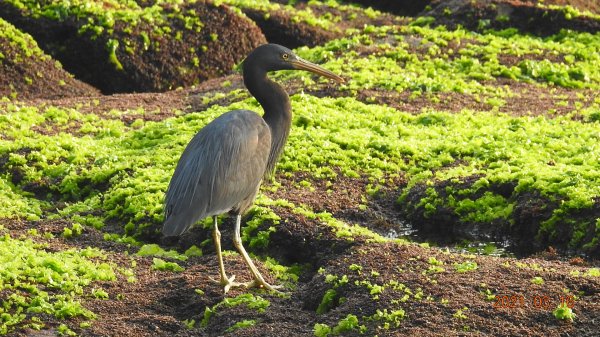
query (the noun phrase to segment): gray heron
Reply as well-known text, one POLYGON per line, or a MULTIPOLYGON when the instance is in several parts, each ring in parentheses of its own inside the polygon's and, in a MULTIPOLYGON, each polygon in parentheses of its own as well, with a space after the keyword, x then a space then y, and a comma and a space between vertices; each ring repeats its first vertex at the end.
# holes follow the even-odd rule
POLYGON ((294 54, 290 49, 274 44, 266 44, 256 48, 247 56, 242 65, 244 85, 257 100, 265 111, 263 116, 249 110, 235 110, 224 113, 202 128, 192 139, 182 153, 170 182, 165 198, 165 219, 162 232, 165 236, 177 236, 189 229, 191 225, 208 216, 213 216, 212 234, 218 260, 220 275, 220 283, 224 288, 225 294, 232 286, 263 287, 272 291, 277 291, 278 286, 273 286, 266 282, 243 247, 240 234, 241 216, 251 207, 264 177, 272 173, 288 137, 292 120, 291 106, 289 96, 281 86, 267 77, 268 72, 280 70, 306 70, 343 83, 342 78, 322 67, 302 59, 294 54), (245 283, 234 282, 235 276, 228 277, 225 271, 221 250, 221 235, 218 228, 217 215, 228 213, 236 215, 233 242, 235 247, 243 258, 253 277, 253 281, 245 283))

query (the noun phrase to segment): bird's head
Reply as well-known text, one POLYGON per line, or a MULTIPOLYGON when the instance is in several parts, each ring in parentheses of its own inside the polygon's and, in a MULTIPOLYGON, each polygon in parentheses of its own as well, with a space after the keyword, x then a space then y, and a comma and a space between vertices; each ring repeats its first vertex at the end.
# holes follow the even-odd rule
POLYGON ((344 82, 343 78, 320 66, 305 60, 297 56, 289 49, 283 46, 276 44, 264 44, 254 49, 243 62, 243 71, 245 73, 251 69, 260 69, 265 72, 281 70, 305 70, 334 80, 338 82, 344 82))

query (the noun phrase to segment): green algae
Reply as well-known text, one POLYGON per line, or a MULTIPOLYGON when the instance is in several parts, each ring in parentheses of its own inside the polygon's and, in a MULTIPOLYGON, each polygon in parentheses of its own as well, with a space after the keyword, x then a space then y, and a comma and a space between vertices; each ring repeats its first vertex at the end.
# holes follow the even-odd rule
POLYGON ((405 310, 401 309, 393 310, 388 311, 388 309, 381 310, 377 309, 376 313, 370 317, 366 318, 382 323, 381 329, 388 330, 391 328, 396 328, 400 327, 402 320, 405 318, 406 314, 405 310))
MULTIPOLYGON (((357 236, 361 236, 366 238, 371 242, 381 242, 387 240, 380 235, 364 227, 355 224, 347 223, 336 218, 330 213, 325 211, 321 212, 315 212, 305 205, 296 205, 286 200, 280 199, 276 200, 272 200, 263 195, 259 195, 255 201, 256 205, 253 209, 266 209, 265 206, 276 206, 288 208, 292 213, 303 216, 309 219, 315 220, 332 228, 338 237, 351 241, 357 236)), ((268 232, 262 231, 256 239, 249 238, 247 240, 251 242, 257 239, 264 243, 264 247, 269 241, 261 240, 276 229, 273 227, 269 227, 268 232)), ((257 220, 261 222, 264 220, 271 220, 276 219, 275 225, 280 220, 271 209, 269 212, 276 218, 258 218, 257 220)), ((249 223, 253 225, 255 221, 253 218, 249 223)))
POLYGON ((231 332, 235 331, 239 329, 242 329, 254 326, 258 322, 255 320, 244 320, 237 322, 230 327, 225 330, 225 332, 231 332))
POLYGON ((182 255, 177 252, 173 250, 166 251, 156 244, 146 244, 141 246, 136 254, 140 256, 152 256, 167 257, 173 259, 184 261, 188 259, 187 253, 182 255))
POLYGON ((337 298, 338 297, 337 293, 335 289, 328 289, 323 296, 323 297, 319 305, 316 310, 317 315, 318 314, 323 314, 335 307, 337 298))
POLYGON ((123 67, 121 63, 118 59, 116 53, 117 50, 119 46, 119 40, 109 39, 106 44, 106 48, 109 54, 108 59, 110 63, 114 66, 116 70, 118 70, 122 71, 123 67))
MULTIPOLYGON (((27 91, 40 80, 45 78, 47 75, 38 71, 34 73, 28 73, 27 70, 34 63, 42 63, 49 67, 53 67, 57 70, 61 69, 60 63, 52 61, 49 55, 45 54, 40 48, 35 40, 29 35, 19 30, 14 26, 0 17, 0 59, 0 67, 4 72, 8 69, 9 73, 11 68, 19 74, 17 75, 2 74, 11 77, 11 83, 4 82, 1 89, 0 98, 6 96, 13 99, 20 98, 20 88, 28 87, 27 91)), ((57 84, 65 84, 62 78, 57 84)))
MULTIPOLYGON (((505 99, 514 95, 508 87, 500 87, 494 83, 498 79, 505 78, 545 85, 555 85, 571 88, 582 88, 599 89, 600 71, 595 65, 600 61, 600 35, 565 31, 547 38, 516 34, 505 36, 493 30, 482 34, 460 29, 449 31, 442 26, 434 28, 411 25, 394 27, 367 27, 362 31, 350 31, 346 37, 334 40, 314 48, 299 48, 298 55, 324 65, 329 69, 351 79, 345 87, 346 91, 373 89, 402 92, 406 90, 419 93, 455 92, 472 95, 482 95, 495 99, 505 99), (556 55, 556 60, 542 60, 528 59, 526 55, 547 55, 556 55), (515 64, 504 61, 506 55, 524 59, 515 64), (370 52, 364 57, 360 57, 366 48, 370 52), (568 61, 561 63, 561 57, 568 61)), ((288 76, 297 77, 304 76, 293 73, 288 76)))
POLYGON ((31 198, 31 194, 23 191, 13 185, 10 181, 4 176, 0 178, 0 197, 3 206, 0 210, 0 217, 5 218, 20 218, 28 220, 39 220, 43 209, 47 204, 38 200, 31 198))
POLYGON ((175 262, 171 262, 158 258, 153 258, 153 262, 152 267, 153 270, 167 271, 180 272, 185 270, 185 269, 175 262))
MULTIPOLYGON (((291 96, 295 121, 310 120, 310 124, 292 129, 288 144, 278 165, 279 172, 306 171, 318 179, 334 177, 337 173, 332 168, 340 168, 341 174, 356 178, 360 173, 378 179, 386 175, 405 174, 409 181, 399 202, 418 183, 458 180, 475 175, 483 176, 476 184, 465 189, 448 188, 445 196, 433 193, 421 201, 433 213, 439 205, 450 205, 463 220, 481 222, 511 218, 515 196, 538 190, 544 197, 561 202, 543 231, 550 231, 572 213, 592 206, 594 198, 600 194, 597 156, 599 152, 597 122, 582 123, 567 116, 547 117, 518 117, 492 112, 463 111, 459 114, 431 111, 412 116, 388 107, 364 104, 352 98, 319 98, 304 94, 291 96), (507 183, 515 184, 513 195, 508 197, 482 191, 488 187, 507 183)), ((113 219, 122 222, 127 234, 135 236, 149 231, 162 221, 162 201, 170 175, 181 152, 193 134, 215 117, 228 110, 241 108, 258 110, 256 102, 249 98, 225 107, 213 106, 205 111, 131 127, 118 120, 105 120, 94 115, 84 115, 73 109, 39 108, 11 105, 0 120, 0 128, 7 137, 18 141, 0 140, 0 156, 9 159, 4 166, 10 172, 20 172, 21 181, 3 195, 9 205, 18 202, 13 216, 26 217, 27 205, 38 205, 34 216, 40 216, 56 197, 69 203, 56 214, 70 217, 101 209, 105 212, 96 220, 97 224, 113 219), (22 187, 33 184, 47 194, 47 198, 28 195, 22 187), (44 125, 48 129, 63 131, 52 135, 32 131, 33 125, 44 125), (83 128, 83 137, 75 132, 83 128)), ((244 231, 245 241, 254 240, 252 246, 264 248, 279 219, 269 208, 270 201, 259 198, 253 214, 257 217, 244 231), (258 227, 266 221, 271 224, 262 235, 254 236, 258 227)), ((356 233, 380 239, 358 227, 349 227, 325 212, 316 214, 300 206, 290 205, 294 212, 316 219, 337 228, 338 236, 352 238, 356 233)), ((591 243, 584 237, 576 237, 573 246, 580 246, 591 243)), ((581 230, 597 224, 573 223, 581 230)), ((6 184, 14 179, 5 173, 6 184)))
POLYGON ((560 304, 552 312, 553 315, 556 319, 561 320, 567 320, 571 322, 576 318, 576 315, 571 308, 566 305, 568 304, 564 302, 560 304))
POLYGON ((333 328, 325 324, 316 323, 314 327, 313 332, 316 337, 320 337, 335 336, 340 335, 346 332, 359 329, 359 322, 357 316, 349 313, 346 317, 341 319, 333 328))
MULTIPOLYGON (((385 176, 402 174, 409 180, 400 201, 418 184, 432 185, 439 181, 453 182, 441 193, 430 187, 421 205, 433 214, 439 206, 450 206, 462 220, 476 222, 511 221, 516 197, 534 190, 559 204, 541 231, 551 233, 556 226, 566 222, 575 229, 572 247, 597 247, 599 241, 577 234, 598 226, 598 221, 570 219, 577 211, 592 207, 599 193, 598 158, 597 105, 580 110, 581 121, 570 116, 546 117, 516 117, 494 112, 461 111, 460 115, 433 110, 411 115, 392 108, 361 103, 354 98, 319 98, 305 94, 292 95, 295 126, 277 169, 283 174, 304 171, 316 179, 329 179, 339 174, 356 178, 363 173, 375 181, 385 176), (501 195, 487 190, 506 183, 515 185, 512 195, 501 195), (464 177, 480 176, 470 187, 459 184, 464 177)), ((179 155, 193 134, 208 122, 227 110, 241 108, 261 111, 253 99, 239 96, 236 103, 226 106, 212 106, 205 111, 172 117, 162 121, 126 124, 118 120, 83 114, 74 109, 51 107, 38 108, 17 104, 4 105, 0 118, 0 156, 3 170, 0 197, 4 206, 1 216, 34 220, 44 216, 68 218, 75 222, 100 228, 108 221, 120 223, 128 236, 143 237, 144 233, 154 233, 162 221, 162 197, 179 155), (63 205, 56 211, 55 200, 63 201, 63 205)), ((332 227, 339 237, 351 240, 359 234, 377 242, 384 239, 361 227, 343 222, 326 212, 315 212, 304 205, 295 205, 286 200, 271 200, 260 194, 251 213, 251 218, 243 233, 244 242, 254 249, 264 249, 280 220, 273 207, 285 207, 298 214, 332 227)), ((386 311, 383 307, 379 315, 364 319, 394 326, 401 318, 401 311, 386 311)), ((364 280, 358 283, 375 299, 393 285, 364 280)), ((331 289, 323 299, 319 312, 326 312, 339 300, 336 289, 331 289)), ((179 266, 157 259, 154 264, 158 269, 175 270, 179 266)), ((474 270, 476 264, 455 264, 456 272, 474 270)), ((159 250, 146 248, 155 256, 169 256, 159 250)), ((314 59, 319 52, 316 47, 306 57, 314 59)), ((294 279, 288 271, 281 269, 281 275, 294 279)), ((113 111, 117 118, 127 111, 113 111)), ((273 263, 274 269, 287 268, 273 263)), ((596 272, 588 271, 591 278, 596 272)))
POLYGON ((217 0, 214 4, 226 4, 237 8, 242 11, 248 9, 257 10, 265 13, 265 18, 269 17, 270 13, 279 12, 283 12, 290 16, 292 23, 302 23, 332 32, 340 32, 340 28, 335 25, 345 18, 340 15, 336 15, 329 12, 322 13, 318 9, 319 6, 326 6, 329 8, 333 8, 340 13, 347 16, 347 20, 355 18, 358 12, 363 13, 366 17, 374 18, 383 14, 371 8, 362 8, 349 4, 344 4, 343 2, 334 0, 322 1, 316 1, 314 0, 308 1, 307 6, 300 8, 293 7, 293 4, 283 4, 265 0, 217 0))
POLYGON ((473 261, 464 261, 466 262, 458 263, 454 263, 454 267, 457 273, 465 273, 473 271, 477 269, 478 267, 477 263, 473 261))
POLYGON ((7 59, 8 55, 3 55, 0 59, 1 62, 9 61, 15 63, 20 63, 24 61, 21 57, 34 58, 38 58, 42 60, 50 60, 50 57, 41 50, 35 40, 28 34, 23 33, 14 26, 3 19, 0 19, 0 40, 6 41, 9 44, 22 52, 22 54, 9 55, 15 58, 7 59))
POLYGON ((544 9, 548 9, 562 11, 566 19, 570 20, 571 19, 583 16, 596 19, 600 19, 600 14, 596 14, 588 10, 581 10, 570 5, 565 5, 561 6, 557 5, 547 5, 542 2, 536 3, 536 7, 544 9))
MULTIPOLYGON (((194 39, 204 27, 202 19, 193 7, 197 1, 171 0, 161 0, 150 3, 131 1, 107 0, 98 0, 48 1, 40 2, 24 0, 7 0, 5 6, 10 6, 19 11, 22 16, 30 20, 41 20, 52 21, 55 29, 70 31, 76 28, 77 41, 85 41, 95 49, 96 54, 105 54, 106 65, 115 69, 115 74, 132 71, 130 61, 125 66, 121 63, 140 53, 159 52, 166 42, 171 43, 181 41, 184 37, 194 39)), ((193 66, 191 60, 199 58, 203 53, 192 50, 185 50, 184 60, 190 60, 179 68, 188 71, 188 66, 193 66)), ((45 48, 59 58, 62 50, 70 46, 57 46, 55 41, 45 41, 45 48)))
POLYGON ((534 277, 530 280, 531 282, 532 283, 538 285, 543 285, 544 283, 544 281, 542 277, 534 277))
MULTIPOLYGON (((374 280, 381 280, 379 272, 373 270, 368 274, 361 273, 362 267, 355 264, 349 264, 348 269, 356 273, 350 276, 344 275, 326 274, 325 269, 320 269, 318 273, 325 276, 325 283, 333 286, 325 292, 317 310, 317 314, 334 313, 340 317, 346 315, 341 306, 345 302, 352 301, 352 298, 340 297, 344 295, 360 297, 366 295, 370 296, 376 306, 370 309, 372 315, 357 316, 350 314, 339 321, 337 327, 339 327, 341 322, 351 330, 356 329, 362 334, 373 329, 382 331, 399 328, 407 314, 405 310, 399 307, 400 303, 411 301, 434 301, 433 296, 425 296, 421 288, 412 290, 405 285, 393 279, 377 284, 374 280), (385 294, 385 300, 379 299, 385 294), (353 316, 348 320, 349 315, 353 316)), ((313 331, 316 336, 323 336, 336 335, 342 333, 335 326, 320 323, 316 323, 313 331)), ((432 263, 441 263, 433 258, 432 263)))
POLYGON ((259 313, 265 312, 268 307, 270 306, 270 302, 260 296, 256 296, 250 293, 246 293, 237 296, 233 298, 225 298, 220 302, 211 307, 206 307, 204 314, 203 319, 200 324, 202 327, 206 327, 209 323, 210 319, 215 312, 224 308, 228 308, 243 305, 247 306, 249 309, 257 311, 259 313))
POLYGON ((278 280, 285 283, 286 287, 290 288, 294 288, 299 279, 301 273, 307 270, 308 266, 306 265, 292 264, 291 266, 287 266, 279 264, 276 260, 272 258, 267 256, 263 262, 265 266, 274 277, 278 280))
MULTIPOLYGON (((540 232, 551 236, 556 226, 566 223, 573 228, 572 247, 598 248, 600 219, 570 219, 574 213, 593 207, 599 193, 598 104, 578 111, 582 119, 570 117, 516 117, 493 112, 462 111, 459 115, 434 110, 412 115, 387 107, 364 104, 353 98, 319 98, 305 94, 292 95, 295 126, 278 168, 283 174, 303 171, 318 179, 329 179, 339 173, 353 178, 364 174, 375 180, 384 176, 405 174, 408 179, 401 202, 410 189, 420 184, 431 186, 440 181, 461 182, 465 177, 482 176, 471 187, 459 188, 452 185, 441 194, 431 187, 422 205, 432 214, 441 206, 450 206, 462 220, 474 222, 511 221, 517 196, 534 191, 559 204, 540 232), (505 182, 516 186, 510 197, 486 190, 505 182), (596 231, 592 239, 580 234, 591 229, 596 231)), ((80 113, 75 109, 51 107, 38 108, 21 105, 4 105, 0 117, 0 185, 1 217, 36 220, 43 216, 64 218, 99 228, 109 221, 121 224, 127 234, 140 237, 149 232, 154 233, 162 221, 162 198, 177 159, 190 138, 204 125, 225 111, 236 108, 260 110, 253 99, 240 96, 237 102, 226 107, 214 106, 204 111, 153 122, 125 123, 80 113), (56 210, 55 200, 62 201, 56 210)), ((496 50, 481 48, 506 43, 498 32, 479 35, 463 32, 445 34, 443 29, 412 29, 409 33, 427 41, 429 72, 415 73, 416 81, 385 84, 404 72, 403 68, 392 68, 392 62, 406 62, 415 72, 426 63, 418 57, 384 46, 370 61, 383 63, 374 68, 346 59, 348 66, 333 59, 341 47, 357 48, 373 39, 393 37, 406 41, 407 32, 382 33, 373 27, 360 36, 333 42, 322 48, 300 49, 299 53, 330 68, 356 72, 345 90, 359 90, 362 84, 375 89, 433 92, 456 91, 507 99, 512 94, 506 89, 494 94, 485 84, 470 81, 503 77, 571 88, 597 88, 598 76, 589 65, 596 62, 596 36, 566 32, 546 40, 526 36, 511 49, 507 44, 496 50), (551 62, 524 62, 512 69, 468 58, 488 59, 494 53, 573 53, 578 47, 582 50, 563 66, 551 62), (447 69, 433 57, 444 53, 444 44, 458 37, 480 41, 466 46, 458 61, 447 69), (458 82, 448 83, 452 73, 458 73, 458 82), (391 74, 381 75, 389 65, 391 74)), ((337 236, 351 240, 359 234, 377 242, 383 238, 361 227, 343 222, 326 212, 315 212, 305 205, 295 205, 286 200, 271 200, 261 194, 251 212, 251 220, 243 230, 244 242, 254 249, 265 248, 280 219, 272 208, 282 206, 335 229, 337 236)), ((405 314, 404 310, 381 308, 371 317, 362 317, 361 321, 374 321, 386 328, 398 326, 405 314)), ((59 317, 93 317, 91 313, 79 311, 78 304, 61 298, 53 308, 59 317)), ((386 291, 402 289, 397 283, 377 283, 365 279, 355 283, 374 298, 386 291)), ((329 288, 317 310, 326 313, 339 301, 337 290, 329 288)), ((337 326, 316 324, 314 334, 335 334, 337 326)), ((477 269, 477 264, 468 262, 454 264, 455 272, 467 272, 477 269)), ((24 318, 22 311, 10 316, 6 329, 23 323, 24 318)), ((178 265, 155 258, 156 269, 177 270, 178 265)), ((358 318, 346 317, 339 326, 359 329, 358 318)), ((175 257, 153 246, 143 247, 151 255, 175 257)), ((298 275, 275 263, 270 264, 292 280, 298 275)), ((593 268, 579 274, 584 277, 598 277, 598 270, 593 268)), ((91 290, 92 297, 104 298, 103 290, 91 290)), ((216 306, 205 312, 206 324, 216 306)), ((362 266, 353 266, 351 270, 361 275, 362 266)), ((48 268, 61 268, 59 264, 48 262, 48 268)), ((429 260, 432 266, 440 267, 439 260, 429 260)), ((456 317, 460 319, 467 317, 458 309, 456 317)), ((16 296, 10 299, 23 304, 22 298, 16 296)), ((31 318, 30 326, 42 324, 31 318)), ((422 296, 408 290, 416 300, 422 296)), ((202 254, 195 250, 183 256, 202 254)), ((116 116, 128 113, 114 110, 116 116)))
POLYGON ((174 18, 181 21, 186 29, 197 31, 203 26, 198 17, 193 12, 185 11, 182 8, 186 1, 176 0, 157 1, 150 6, 142 6, 134 1, 121 1, 113 0, 91 1, 76 0, 72 1, 50 1, 40 4, 29 1, 19 0, 9 0, 6 2, 35 18, 43 17, 55 21, 65 21, 76 18, 86 18, 87 23, 80 27, 79 33, 91 32, 95 37, 103 33, 113 35, 115 26, 120 22, 134 26, 144 23, 152 24, 156 33, 163 34, 168 31, 168 18, 174 18), (165 4, 171 9, 172 13, 166 13, 165 4))
POLYGON ((0 323, 0 334, 6 334, 19 327, 43 328, 43 315, 51 315, 59 319, 64 319, 74 317, 80 317, 85 320, 95 319, 96 315, 81 305, 80 298, 86 294, 97 297, 104 297, 105 291, 100 288, 89 287, 98 281, 115 281, 117 277, 116 267, 111 263, 105 262, 108 258, 102 251, 91 248, 81 250, 77 249, 71 249, 54 252, 47 251, 48 243, 37 243, 29 239, 14 239, 8 234, 3 234, 0 238, 0 290, 5 294, 0 312, 2 316, 0 323))
POLYGON ((505 197, 486 191, 483 196, 474 200, 467 198, 456 202, 455 200, 448 202, 449 206, 454 208, 455 212, 460 215, 463 221, 486 223, 498 219, 509 219, 512 215, 514 204, 507 201, 505 197))

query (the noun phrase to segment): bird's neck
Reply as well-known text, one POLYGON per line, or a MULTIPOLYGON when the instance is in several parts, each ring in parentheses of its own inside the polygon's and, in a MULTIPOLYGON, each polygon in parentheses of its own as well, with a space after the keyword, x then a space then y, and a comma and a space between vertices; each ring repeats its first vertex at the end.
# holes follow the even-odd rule
POLYGON ((271 132, 271 149, 268 162, 267 172, 272 172, 287 140, 290 130, 292 118, 291 107, 289 96, 281 86, 267 77, 266 73, 250 73, 244 72, 244 82, 249 91, 257 100, 263 108, 264 112, 263 118, 269 127, 271 132))

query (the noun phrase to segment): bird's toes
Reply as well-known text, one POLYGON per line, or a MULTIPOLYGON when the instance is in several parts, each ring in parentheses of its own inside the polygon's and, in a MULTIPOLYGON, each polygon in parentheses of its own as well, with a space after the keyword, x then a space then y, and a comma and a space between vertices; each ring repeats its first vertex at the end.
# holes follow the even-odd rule
POLYGON ((285 293, 281 290, 285 289, 283 285, 271 285, 267 284, 268 286, 268 287, 266 286, 264 287, 276 293, 280 294, 284 294, 285 293))
POLYGON ((232 283, 228 283, 224 285, 224 294, 227 294, 233 284, 232 283))
POLYGON ((223 277, 219 280, 214 279, 210 278, 213 282, 218 283, 224 288, 225 295, 231 288, 236 287, 240 287, 242 286, 246 288, 263 288, 279 294, 283 293, 279 290, 285 289, 283 285, 272 285, 263 280, 257 279, 247 282, 235 282, 235 275, 228 277, 223 277))
POLYGON ((224 288, 224 293, 226 293, 233 287, 247 286, 246 285, 245 283, 235 282, 235 275, 231 275, 230 277, 224 276, 226 277, 221 277, 220 281, 212 278, 210 278, 213 282, 218 283, 224 288))
POLYGON ((257 287, 258 288, 264 288, 271 291, 278 293, 283 293, 280 290, 284 288, 282 285, 272 285, 263 280, 260 280, 256 279, 254 280, 245 284, 247 288, 257 287))
POLYGON ((276 290, 280 290, 284 289, 284 286, 282 285, 270 285, 270 287, 276 290))
POLYGON ((224 287, 224 293, 227 293, 230 289, 232 287, 238 287, 246 285, 243 283, 238 282, 234 282, 235 276, 236 275, 233 275, 229 278, 227 278, 223 280, 221 280, 221 285, 225 286, 224 287))

